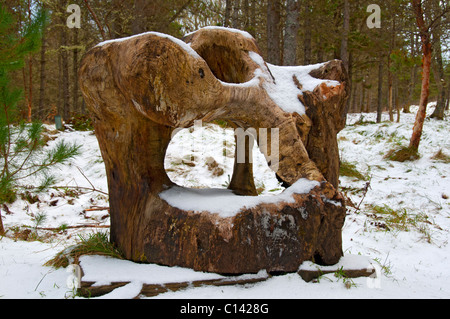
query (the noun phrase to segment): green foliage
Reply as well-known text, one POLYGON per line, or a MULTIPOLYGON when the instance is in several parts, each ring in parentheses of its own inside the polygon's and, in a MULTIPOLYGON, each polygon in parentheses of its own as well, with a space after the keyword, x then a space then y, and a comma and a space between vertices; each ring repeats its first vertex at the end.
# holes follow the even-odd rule
MULTIPOLYGON (((25 58, 39 49, 43 29, 47 20, 47 13, 43 10, 39 10, 34 19, 23 27, 19 36, 15 36, 11 29, 13 22, 12 16, 0 5, 0 165, 0 203, 13 202, 16 198, 19 190, 25 188, 20 182, 26 178, 33 176, 40 182, 35 189, 41 192, 55 180, 49 173, 51 167, 57 164, 62 164, 79 153, 79 146, 73 145, 61 142, 49 151, 44 150, 45 142, 43 137, 44 127, 40 122, 26 123, 17 118, 17 105, 22 97, 22 91, 11 86, 10 79, 10 72, 23 67, 25 58)), ((30 184, 25 186, 30 189, 30 184)))
POLYGON ((342 161, 340 164, 339 172, 341 176, 353 177, 359 180, 369 180, 368 176, 363 174, 357 170, 356 165, 353 163, 342 161))
POLYGON ((69 160, 79 154, 80 146, 61 141, 52 148, 45 147, 45 140, 43 136, 43 127, 41 123, 34 122, 30 124, 8 125, 8 129, 9 135, 6 142, 0 145, 0 161, 3 165, 3 169, 0 172, 0 203, 12 203, 16 198, 19 190, 27 188, 32 188, 37 192, 42 192, 54 183, 55 177, 51 174, 51 170, 55 165, 64 164, 69 160), (35 178, 37 184, 33 186, 20 184, 23 180, 31 177, 35 178))
POLYGON ((97 232, 87 235, 79 235, 78 242, 74 245, 57 254, 54 258, 48 261, 45 265, 55 267, 55 268, 66 267, 71 263, 78 263, 79 258, 83 255, 96 255, 109 256, 114 258, 123 259, 123 257, 119 250, 109 241, 109 234, 102 232, 97 232))
POLYGON ((81 115, 80 114, 72 116, 66 124, 69 124, 74 130, 79 131, 90 131, 94 129, 93 126, 92 120, 89 116, 85 115, 81 115))
POLYGON ((384 157, 385 158, 390 160, 399 162, 412 161, 419 159, 420 157, 418 150, 410 147, 398 147, 400 148, 390 150, 384 157))
POLYGON ((342 265, 334 274, 334 276, 339 280, 337 281, 342 280, 344 284, 344 286, 348 289, 350 289, 352 287, 356 287, 356 285, 351 278, 349 278, 343 269, 343 267, 342 265))
POLYGON ((378 221, 375 223, 371 223, 380 228, 389 231, 397 230, 398 231, 409 231, 413 228, 423 235, 425 240, 429 243, 431 243, 431 237, 428 225, 433 224, 429 221, 429 217, 425 213, 411 214, 405 209, 393 209, 385 204, 382 206, 375 205, 370 207, 372 214, 368 216, 378 221))

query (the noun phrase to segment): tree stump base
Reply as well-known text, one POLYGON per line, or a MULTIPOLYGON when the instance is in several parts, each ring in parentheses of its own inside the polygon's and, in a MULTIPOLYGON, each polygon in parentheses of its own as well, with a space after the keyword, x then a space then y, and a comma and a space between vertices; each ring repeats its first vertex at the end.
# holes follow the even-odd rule
POLYGON ((164 265, 188 267, 197 270, 225 274, 256 273, 263 269, 269 272, 295 272, 303 261, 310 260, 329 265, 337 263, 342 255, 341 229, 343 225, 346 211, 339 193, 334 192, 329 184, 301 180, 279 195, 259 197, 241 197, 224 190, 193 190, 177 187, 161 193, 160 197, 164 199, 163 206, 152 212, 152 222, 148 226, 149 237, 144 238, 144 252, 147 261, 164 265), (202 200, 216 205, 216 211, 202 211, 202 200), (236 207, 227 210, 226 203, 231 206, 235 203, 236 207), (198 211, 189 210, 190 206, 198 211), (327 198, 327 194, 334 195, 327 198))

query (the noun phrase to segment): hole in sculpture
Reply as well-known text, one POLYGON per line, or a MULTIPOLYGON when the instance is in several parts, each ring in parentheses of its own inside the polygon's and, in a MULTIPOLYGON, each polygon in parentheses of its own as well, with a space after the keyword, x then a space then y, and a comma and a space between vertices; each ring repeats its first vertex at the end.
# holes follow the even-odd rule
POLYGON ((205 60, 215 77, 224 82, 229 83, 243 83, 251 79, 253 76, 249 70, 248 65, 241 58, 241 51, 235 48, 218 45, 214 43, 210 45, 197 48, 196 52, 205 60))
MULTIPOLYGON (((208 188, 221 189, 227 189, 233 174, 235 151, 235 146, 234 129, 226 126, 224 122, 218 121, 214 123, 205 123, 188 128, 178 130, 172 138, 167 150, 164 164, 166 172, 171 181, 178 185, 183 187, 204 189, 208 188)), ((253 149, 253 171, 255 187, 259 195, 276 195, 281 193, 285 189, 278 180, 274 172, 270 169, 264 156, 255 142, 253 149)))

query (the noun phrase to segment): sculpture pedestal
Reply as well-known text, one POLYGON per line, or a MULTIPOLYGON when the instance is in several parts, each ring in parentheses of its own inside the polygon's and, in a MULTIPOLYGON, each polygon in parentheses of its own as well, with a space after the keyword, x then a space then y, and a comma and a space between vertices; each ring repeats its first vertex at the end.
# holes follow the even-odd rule
POLYGON ((181 266, 203 271, 228 274, 256 273, 261 270, 269 272, 295 272, 304 261, 312 260, 320 264, 336 264, 342 255, 341 229, 345 218, 345 208, 339 194, 334 191, 327 182, 319 183, 302 179, 279 195, 258 197, 243 197, 235 195, 227 190, 197 190, 185 189, 176 186, 160 194, 163 207, 151 212, 151 218, 148 222, 148 236, 144 237, 144 252, 146 261, 171 266, 181 266), (215 203, 216 211, 205 211, 210 202, 215 203))

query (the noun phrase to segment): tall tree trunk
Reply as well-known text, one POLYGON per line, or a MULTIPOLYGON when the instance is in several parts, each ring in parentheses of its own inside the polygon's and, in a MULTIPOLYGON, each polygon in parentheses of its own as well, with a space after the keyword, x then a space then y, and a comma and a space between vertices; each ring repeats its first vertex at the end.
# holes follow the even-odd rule
POLYGON ((365 107, 365 112, 367 113, 371 112, 371 91, 369 88, 367 91, 367 99, 365 107))
MULTIPOLYGON (((418 68, 417 64, 414 64, 414 65, 411 69, 410 77, 410 81, 408 89, 408 101, 406 105, 404 106, 403 111, 405 113, 410 113, 410 107, 413 103, 414 90, 416 85, 416 80, 417 68, 418 68)), ((411 48, 411 57, 413 60, 416 56, 416 46, 417 48, 414 32, 411 32, 410 36, 411 48)))
POLYGON ((131 26, 131 30, 133 34, 139 34, 144 32, 147 31, 146 26, 146 18, 147 18, 145 9, 146 5, 146 0, 134 0, 133 15, 133 20, 131 26))
POLYGON ((435 118, 439 120, 444 120, 444 112, 446 104, 446 88, 445 75, 444 71, 442 54, 441 43, 441 34, 440 29, 436 27, 433 32, 434 48, 434 58, 432 62, 433 71, 436 84, 438 90, 438 94, 437 103, 435 108, 430 118, 435 118))
POLYGON ((363 113, 364 111, 364 106, 366 94, 366 89, 364 85, 364 80, 362 83, 362 94, 360 96, 360 113, 363 113))
POLYGON ((389 119, 392 123, 394 120, 394 114, 393 116, 394 109, 393 88, 393 76, 391 66, 392 68, 392 62, 391 55, 395 47, 395 35, 396 23, 395 16, 393 16, 392 21, 391 35, 391 39, 389 47, 388 64, 388 103, 389 119))
POLYGON ((303 61, 304 65, 308 65, 312 63, 311 58, 312 45, 311 47, 312 38, 311 13, 311 0, 307 0, 303 2, 304 6, 304 15, 303 19, 304 23, 303 25, 304 35, 304 41, 303 45, 304 49, 304 59, 303 61))
MULTIPOLYGON (((343 33, 341 41, 341 45, 340 56, 342 60, 349 77, 349 84, 350 88, 352 86, 351 79, 351 72, 350 59, 350 55, 348 47, 348 41, 350 29, 350 5, 349 0, 344 0, 343 24, 343 33)), ((345 109, 343 113, 343 117, 347 116, 350 100, 347 99, 345 109)), ((370 90, 369 92, 369 99, 370 97, 370 90)))
POLYGON ((390 71, 391 63, 391 59, 389 56, 388 61, 388 107, 389 119, 391 122, 394 121, 393 112, 393 77, 391 69, 390 71))
POLYGON ((255 38, 256 38, 256 6, 258 2, 259 1, 253 0, 251 0, 250 14, 249 17, 249 27, 248 29, 250 34, 255 38))
POLYGON ((447 92, 447 101, 445 103, 446 107, 445 105, 445 110, 447 110, 448 111, 450 107, 450 85, 446 86, 448 87, 447 92))
POLYGON ((323 46, 324 48, 323 39, 324 41, 323 37, 319 37, 318 41, 317 56, 317 63, 321 63, 324 62, 325 58, 324 57, 324 51, 323 46))
POLYGON ((268 48, 267 57, 267 62, 278 65, 280 64, 280 0, 268 0, 267 13, 267 44, 268 48))
MULTIPOLYGON (((352 113, 356 113, 356 94, 357 92, 356 85, 353 85, 351 89, 350 100, 351 100, 350 104, 351 106, 349 112, 352 113)), ((354 83, 354 79, 353 78, 352 83, 354 83)), ((357 77, 358 74, 354 75, 357 77)))
POLYGON ((382 113, 383 109, 382 104, 382 92, 383 72, 383 58, 380 58, 378 68, 378 87, 377 106, 377 118, 376 122, 379 123, 381 123, 382 119, 382 113))
POLYGON ((422 4, 421 0, 412 0, 413 9, 415 13, 417 25, 420 31, 420 35, 422 44, 423 59, 422 66, 422 82, 419 109, 417 113, 410 142, 410 149, 418 150, 423 129, 423 125, 426 115, 426 110, 428 102, 429 92, 429 85, 431 64, 432 50, 429 28, 426 27, 424 19, 424 14, 422 8, 422 4))
POLYGON ((60 33, 61 41, 60 51, 61 57, 62 79, 61 78, 62 92, 62 103, 63 101, 62 110, 62 116, 65 121, 69 120, 70 112, 70 102, 69 104, 70 99, 69 82, 69 68, 67 48, 68 44, 66 27, 62 25, 60 33))
POLYGON ((32 121, 32 109, 33 89, 33 82, 32 78, 33 72, 32 73, 33 59, 31 55, 30 54, 29 61, 29 65, 28 63, 29 69, 29 85, 28 87, 29 91, 28 96, 27 115, 27 121, 30 122, 32 121))
POLYGON ((42 41, 42 43, 40 55, 40 83, 39 94, 38 109, 39 117, 43 119, 45 118, 44 111, 45 94, 46 76, 46 34, 45 30, 43 30, 42 41))
POLYGON ((72 103, 72 107, 74 112, 79 112, 78 105, 78 98, 79 94, 78 83, 78 47, 79 43, 78 38, 78 30, 79 29, 75 28, 73 30, 74 34, 73 43, 74 47, 73 52, 73 82, 72 103))
POLYGON ((250 11, 249 0, 243 0, 242 7, 243 16, 242 27, 245 31, 249 30, 250 22, 250 11))
POLYGON ((400 121, 400 111, 399 102, 398 85, 398 78, 399 77, 395 76, 394 81, 394 102, 395 108, 397 115, 397 123, 401 122, 400 121))
POLYGON ((344 0, 343 24, 341 44, 340 56, 348 73, 349 70, 349 61, 348 42, 348 38, 350 27, 350 9, 349 0, 344 0))
MULTIPOLYGON (((33 89, 33 81, 32 77, 33 73, 33 57, 30 53, 29 59, 29 63, 28 65, 29 67, 29 83, 28 90, 29 88, 28 98, 27 117, 27 121, 30 122, 32 121, 32 109, 33 89)), ((28 0, 28 23, 30 23, 31 25, 32 19, 31 4, 31 0, 28 0)))
POLYGON ((239 13, 240 9, 240 0, 234 0, 232 20, 232 26, 233 28, 240 29, 241 26, 240 25, 239 13))
POLYGON ((58 77, 57 104, 56 108, 57 110, 57 115, 58 115, 62 116, 63 112, 63 97, 62 78, 62 73, 63 75, 62 66, 62 56, 61 52, 58 52, 58 77))
POLYGON ((224 26, 229 28, 230 24, 232 9, 232 0, 226 0, 225 5, 225 9, 224 26))
POLYGON ((287 10, 285 28, 284 48, 283 59, 283 65, 296 65, 297 59, 297 35, 299 26, 298 22, 299 18, 299 4, 298 0, 287 0, 287 10))

